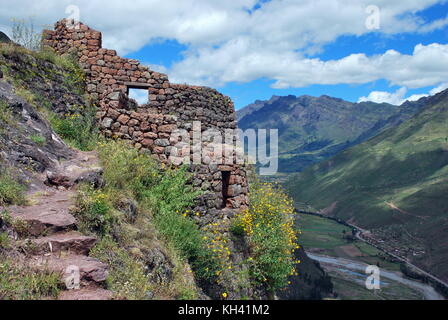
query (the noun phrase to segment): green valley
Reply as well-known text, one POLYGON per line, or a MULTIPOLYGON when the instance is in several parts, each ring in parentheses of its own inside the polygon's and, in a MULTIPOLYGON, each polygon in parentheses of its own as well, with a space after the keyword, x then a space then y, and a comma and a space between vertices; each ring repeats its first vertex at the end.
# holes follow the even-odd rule
MULTIPOLYGON (((381 251, 366 243, 351 237, 352 233, 351 228, 332 220, 314 215, 302 214, 298 218, 296 226, 301 230, 301 242, 310 256, 331 257, 337 261, 370 265, 377 265, 382 272, 393 273, 400 277, 405 278, 400 271, 400 264, 381 251)), ((429 291, 436 295, 430 287, 426 287, 426 292, 422 283, 404 280, 404 283, 385 277, 381 280, 382 285, 380 290, 368 290, 365 286, 364 282, 366 275, 361 271, 352 270, 349 266, 345 267, 319 261, 322 266, 331 278, 333 285, 333 293, 337 299, 350 300, 395 300, 399 299, 414 300, 425 299, 424 294, 429 291)))
POLYGON ((389 251, 398 255, 446 281, 448 277, 448 218, 446 214, 448 210, 447 196, 448 192, 448 90, 430 98, 422 100, 426 105, 417 115, 397 127, 389 129, 364 143, 344 151, 332 158, 315 165, 293 177, 285 184, 297 203, 306 203, 324 214, 341 219, 368 231, 368 236, 389 251))

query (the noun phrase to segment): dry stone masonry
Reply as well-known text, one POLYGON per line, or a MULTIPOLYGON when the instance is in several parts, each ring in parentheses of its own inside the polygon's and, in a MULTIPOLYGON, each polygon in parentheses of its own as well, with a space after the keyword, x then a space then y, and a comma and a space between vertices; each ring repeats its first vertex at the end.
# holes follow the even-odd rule
MULTIPOLYGON (((234 136, 237 128, 236 116, 232 100, 211 88, 170 83, 166 75, 153 71, 136 60, 123 58, 117 55, 116 51, 102 48, 102 34, 81 23, 75 28, 64 19, 55 24, 55 30, 44 30, 44 45, 52 48, 59 54, 71 53, 76 54, 87 77, 87 92, 98 104, 97 119, 105 136, 112 138, 129 140, 136 148, 148 150, 162 162, 168 165, 173 159, 173 148, 179 145, 179 141, 184 141, 185 135, 193 140, 199 133, 200 147, 203 151, 201 161, 192 162, 190 169, 194 173, 193 186, 209 191, 199 201, 197 211, 208 213, 210 218, 224 212, 232 212, 236 210, 220 210, 224 208, 241 210, 247 206, 248 183, 245 168, 234 161, 230 164, 216 164, 209 160, 215 154, 214 143, 207 132, 220 132, 224 138, 225 133, 231 132, 234 136), (148 104, 140 105, 128 97, 130 89, 144 89, 148 91, 148 104), (172 134, 177 132, 184 132, 183 138, 172 134)), ((186 157, 194 160, 193 152, 195 148, 186 143, 186 148, 177 149, 175 160, 181 160, 186 157)), ((236 156, 234 151, 229 157, 234 160, 236 156)), ((232 138, 230 144, 234 144, 236 138, 232 138)))

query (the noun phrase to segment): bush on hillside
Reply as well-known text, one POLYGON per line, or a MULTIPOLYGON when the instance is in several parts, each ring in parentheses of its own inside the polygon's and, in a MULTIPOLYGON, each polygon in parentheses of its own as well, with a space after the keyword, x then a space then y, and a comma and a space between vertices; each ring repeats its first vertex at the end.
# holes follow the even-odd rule
POLYGON ((25 197, 24 193, 26 188, 14 180, 11 176, 10 172, 5 168, 0 168, 0 206, 13 205, 19 205, 25 203, 25 197))
MULTIPOLYGON (((104 172, 105 187, 101 190, 102 200, 109 204, 109 215, 113 215, 113 207, 118 208, 120 201, 129 198, 138 200, 139 206, 138 214, 152 215, 155 228, 169 246, 175 249, 182 258, 189 262, 198 280, 209 281, 215 277, 219 267, 214 252, 209 249, 202 233, 196 224, 186 213, 200 193, 194 190, 189 182, 190 176, 186 168, 175 169, 171 168, 165 168, 149 155, 140 152, 136 149, 122 141, 109 141, 101 141, 98 145, 99 155, 104 172)), ((108 215, 92 214, 92 210, 79 202, 79 207, 85 208, 79 212, 86 217, 80 219, 91 223, 91 230, 98 226, 98 217, 103 217, 108 215)), ((88 204, 99 200, 94 197, 95 192, 86 195, 88 204)), ((99 233, 104 236, 104 231, 99 233)), ((113 221, 119 223, 119 219, 113 221)))
POLYGON ((294 218, 295 212, 292 200, 287 195, 284 191, 270 183, 263 183, 256 181, 250 185, 250 207, 239 216, 237 217, 231 230, 235 233, 239 234, 244 233, 247 235, 251 249, 249 261, 251 277, 256 284, 267 287, 268 291, 272 294, 279 289, 286 287, 288 283, 288 277, 295 273, 295 266, 294 251, 298 249, 297 239, 297 235, 294 229, 294 218))

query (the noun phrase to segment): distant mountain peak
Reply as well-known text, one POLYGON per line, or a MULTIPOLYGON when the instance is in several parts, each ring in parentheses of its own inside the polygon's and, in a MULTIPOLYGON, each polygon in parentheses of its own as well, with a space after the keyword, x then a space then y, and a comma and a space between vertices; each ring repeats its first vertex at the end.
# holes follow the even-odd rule
POLYGON ((376 135, 386 129, 397 125, 414 115, 422 105, 418 103, 411 103, 404 107, 368 102, 357 104, 326 95, 318 97, 307 95, 297 97, 293 95, 279 96, 273 95, 270 100, 264 101, 258 100, 237 112, 240 129, 246 130, 250 128, 279 129, 280 172, 298 172, 310 165, 327 158, 351 146, 362 142, 376 135))

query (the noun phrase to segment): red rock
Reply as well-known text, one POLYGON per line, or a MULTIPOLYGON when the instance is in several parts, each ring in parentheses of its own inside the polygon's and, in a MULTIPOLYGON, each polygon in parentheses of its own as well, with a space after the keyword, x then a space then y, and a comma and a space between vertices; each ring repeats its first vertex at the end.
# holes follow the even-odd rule
POLYGON ((96 47, 100 46, 100 41, 98 40, 88 40, 88 46, 91 46, 96 47))
POLYGON ((64 291, 59 294, 58 300, 72 301, 89 300, 94 300, 98 301, 103 300, 112 300, 113 294, 111 291, 100 288, 92 287, 94 288, 84 288, 77 290, 64 291))
POLYGON ((108 274, 108 266, 96 259, 90 257, 79 255, 71 255, 58 257, 54 255, 49 256, 36 256, 31 259, 31 266, 32 266, 39 270, 47 270, 61 274, 64 280, 66 276, 67 267, 74 266, 79 268, 81 281, 85 283, 88 282, 95 282, 100 283, 106 281, 108 274))
POLYGON ((101 33, 99 32, 91 32, 90 34, 91 38, 97 40, 101 39, 101 33))
POLYGON ((148 132, 143 135, 145 138, 156 139, 157 139, 158 135, 156 133, 150 132, 148 132))
POLYGON ((140 143, 145 147, 149 147, 153 145, 154 144, 154 140, 150 139, 145 139, 140 143))
POLYGON ((85 236, 78 232, 72 231, 73 232, 62 233, 49 236, 32 240, 35 245, 40 252, 52 252, 54 253, 64 251, 69 251, 73 253, 80 254, 88 254, 90 250, 95 244, 97 240, 95 237, 85 236))
POLYGON ((176 125, 172 124, 168 125, 165 125, 159 126, 159 130, 160 132, 169 133, 173 132, 177 127, 176 125))
POLYGON ((164 153, 165 148, 164 147, 160 147, 158 146, 153 149, 153 150, 156 154, 160 154, 164 153))
POLYGON ((27 222, 28 226, 28 232, 34 236, 38 236, 46 232, 52 232, 64 230, 69 230, 75 228, 76 220, 69 212, 69 207, 72 203, 71 197, 74 196, 74 192, 70 191, 55 191, 54 193, 46 197, 42 197, 36 205, 25 207, 12 206, 8 210, 12 217, 27 222))
POLYGON ((128 124, 130 127, 133 127, 138 125, 139 123, 139 121, 135 119, 131 119, 128 124))
POLYGON ((121 115, 118 117, 118 121, 122 124, 124 125, 128 123, 130 119, 130 117, 125 115, 121 115))

